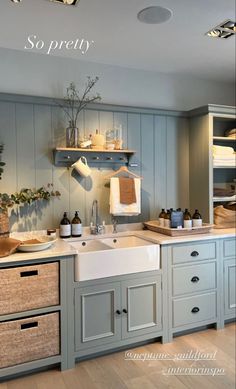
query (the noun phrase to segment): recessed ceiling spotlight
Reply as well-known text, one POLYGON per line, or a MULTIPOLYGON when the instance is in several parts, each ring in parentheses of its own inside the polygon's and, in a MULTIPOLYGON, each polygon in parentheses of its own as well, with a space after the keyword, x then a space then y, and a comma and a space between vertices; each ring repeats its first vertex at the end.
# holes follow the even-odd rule
POLYGON ((77 4, 79 0, 50 0, 50 1, 63 4, 66 5, 75 5, 77 4))
POLYGON ((159 24, 163 23, 167 21, 171 18, 173 14, 171 10, 160 6, 151 6, 141 10, 137 15, 138 20, 141 22, 149 24, 159 24))
POLYGON ((236 34, 236 22, 235 22, 231 20, 226 20, 217 26, 207 32, 206 35, 215 38, 228 38, 236 34))
POLYGON ((10 0, 15 3, 19 3, 23 0, 10 0))

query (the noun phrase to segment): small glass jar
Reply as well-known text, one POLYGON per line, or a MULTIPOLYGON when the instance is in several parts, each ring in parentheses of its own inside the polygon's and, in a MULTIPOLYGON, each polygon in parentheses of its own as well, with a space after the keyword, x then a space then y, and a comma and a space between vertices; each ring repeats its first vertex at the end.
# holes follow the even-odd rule
POLYGON ((79 131, 77 127, 73 124, 73 121, 71 121, 70 120, 69 125, 66 129, 66 147, 71 148, 76 148, 78 147, 79 137, 79 131))

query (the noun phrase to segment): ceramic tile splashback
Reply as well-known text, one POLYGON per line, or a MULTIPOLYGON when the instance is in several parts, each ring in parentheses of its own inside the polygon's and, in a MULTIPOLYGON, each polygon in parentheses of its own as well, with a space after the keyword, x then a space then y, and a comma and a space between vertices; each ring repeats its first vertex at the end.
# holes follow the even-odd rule
MULTIPOLYGON (((111 219, 109 212, 109 190, 105 185, 104 176, 108 174, 110 168, 92 168, 92 176, 86 179, 79 177, 70 169, 55 167, 53 161, 52 148, 65 146, 65 127, 68 125, 61 109, 50 103, 49 99, 45 99, 45 104, 41 97, 40 102, 33 98, 32 103, 21 101, 12 95, 10 101, 0 100, 0 142, 6 144, 2 159, 7 163, 0 185, 0 192, 6 192, 10 193, 25 187, 39 187, 45 184, 53 182, 55 188, 61 192, 61 198, 50 201, 21 208, 15 208, 9 211, 12 230, 16 231, 57 227, 64 211, 68 212, 71 218, 75 210, 79 210, 83 225, 89 225, 91 217, 91 207, 94 199, 98 200, 100 218, 110 225, 111 219)), ((124 107, 124 111, 119 107, 113 106, 106 110, 106 106, 100 104, 98 109, 88 109, 81 113, 79 120, 79 126, 81 133, 86 134, 94 133, 97 128, 102 133, 114 126, 122 125, 124 146, 137 151, 134 158, 139 167, 133 168, 134 172, 143 176, 142 185, 142 213, 139 217, 119 218, 119 223, 137 222, 156 218, 161 207, 187 207, 189 194, 188 153, 188 120, 184 117, 172 115, 169 111, 166 115, 153 110, 131 109, 124 107)))

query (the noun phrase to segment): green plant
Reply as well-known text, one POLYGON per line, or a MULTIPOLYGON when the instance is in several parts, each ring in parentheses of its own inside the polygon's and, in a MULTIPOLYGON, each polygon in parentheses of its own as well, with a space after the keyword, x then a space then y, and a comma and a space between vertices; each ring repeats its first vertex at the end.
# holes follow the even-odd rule
POLYGON ((72 81, 67 89, 66 88, 67 92, 62 105, 59 101, 55 102, 61 107, 71 122, 72 127, 77 127, 77 122, 79 114, 87 105, 93 102, 102 100, 100 94, 96 93, 95 95, 91 96, 90 95, 92 89, 100 78, 96 77, 93 80, 91 77, 87 77, 87 82, 86 82, 84 90, 81 92, 79 88, 77 90, 75 83, 72 81))
POLYGON ((52 197, 58 197, 60 196, 60 192, 56 190, 53 190, 53 184, 48 184, 47 187, 41 187, 38 189, 34 189, 24 188, 19 191, 9 195, 10 194, 4 193, 0 193, 0 212, 6 212, 9 207, 13 207, 16 203, 16 205, 30 204, 36 201, 41 200, 48 200, 52 197))

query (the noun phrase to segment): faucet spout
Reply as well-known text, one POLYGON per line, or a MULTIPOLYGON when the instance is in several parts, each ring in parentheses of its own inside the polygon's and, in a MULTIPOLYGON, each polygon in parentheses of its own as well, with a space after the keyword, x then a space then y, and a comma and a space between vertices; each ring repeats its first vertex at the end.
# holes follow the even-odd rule
POLYGON ((92 204, 91 222, 90 230, 91 234, 98 234, 102 232, 102 227, 99 223, 98 208, 98 201, 96 200, 94 200, 92 204))

